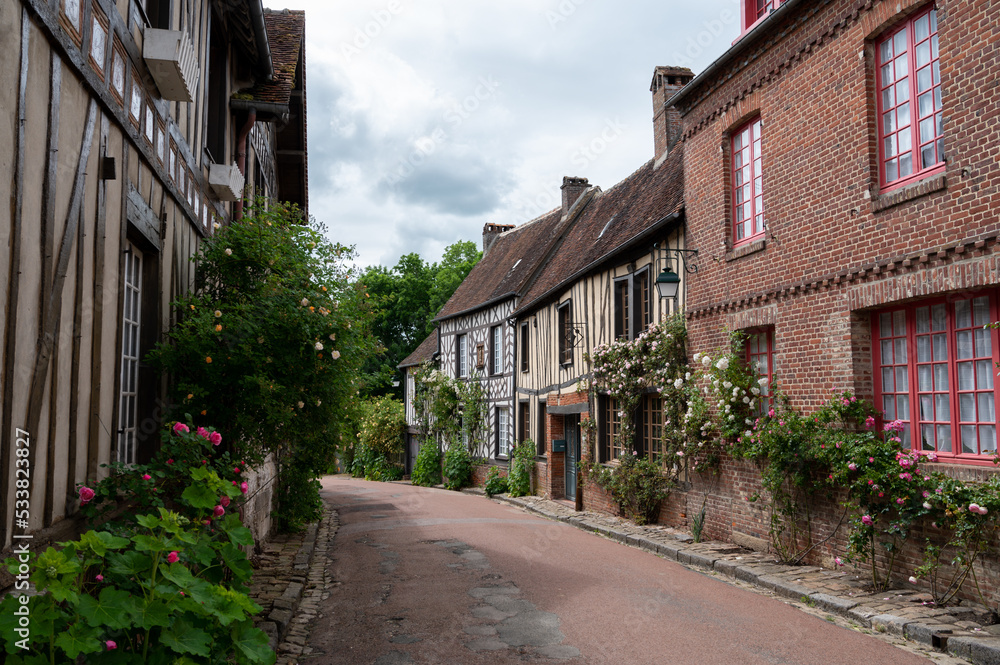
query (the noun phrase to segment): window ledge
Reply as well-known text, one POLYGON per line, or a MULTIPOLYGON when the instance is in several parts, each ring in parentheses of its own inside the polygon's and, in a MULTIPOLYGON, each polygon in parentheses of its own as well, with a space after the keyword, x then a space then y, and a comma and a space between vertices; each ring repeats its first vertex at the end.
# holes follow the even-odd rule
POLYGON ((762 251, 766 248, 766 238, 762 237, 734 248, 726 254, 725 260, 730 261, 738 259, 757 252, 762 251))
POLYGON ((879 212, 889 208, 934 192, 946 189, 947 183, 945 173, 939 173, 918 181, 910 185, 882 194, 872 195, 872 212, 879 212))

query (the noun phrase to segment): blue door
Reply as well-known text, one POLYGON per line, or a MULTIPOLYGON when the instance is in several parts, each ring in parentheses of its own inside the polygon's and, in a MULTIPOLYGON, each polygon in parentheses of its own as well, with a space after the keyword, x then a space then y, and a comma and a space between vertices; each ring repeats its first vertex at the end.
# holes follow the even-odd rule
POLYGON ((566 414, 564 418, 564 437, 566 441, 565 466, 565 493, 567 498, 575 500, 577 491, 578 462, 580 461, 580 414, 566 414))

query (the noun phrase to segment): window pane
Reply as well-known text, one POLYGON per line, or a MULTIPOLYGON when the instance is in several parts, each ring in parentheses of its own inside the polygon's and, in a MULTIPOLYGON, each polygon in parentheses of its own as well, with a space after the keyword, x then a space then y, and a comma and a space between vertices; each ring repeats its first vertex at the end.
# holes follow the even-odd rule
POLYGON ((977 376, 977 388, 981 390, 993 390, 993 365, 991 360, 980 360, 976 362, 977 376))
POLYGON ((917 71, 917 89, 918 93, 922 93, 930 88, 932 84, 931 68, 926 67, 917 71))
POLYGON ((916 65, 918 68, 926 65, 931 60, 930 45, 930 41, 925 41, 916 47, 916 65))
POLYGON ((892 39, 886 39, 880 46, 879 53, 881 62, 887 62, 891 59, 893 55, 892 50, 892 39))
POLYGON ((912 153, 908 152, 901 155, 899 159, 899 171, 900 177, 905 177, 912 174, 912 153))
POLYGON ((939 364, 934 366, 934 372, 935 376, 934 381, 936 391, 949 391, 949 378, 948 365, 944 364, 939 364))
POLYGON ((891 109, 895 104, 895 95, 893 86, 887 86, 882 92, 882 101, 883 109, 891 109))
POLYGON ((996 421, 995 410, 995 397, 990 393, 978 393, 978 420, 982 422, 996 421))
POLYGON ((973 364, 970 362, 965 362, 957 364, 958 372, 958 390, 974 390, 973 364))
POLYGON ((990 331, 981 328, 977 328, 974 333, 975 337, 975 352, 977 357, 986 357, 991 356, 990 341, 990 331))
MULTIPOLYGON (((898 148, 901 156, 907 156, 912 146, 912 135, 910 131, 901 131, 898 135, 898 148)), ((901 168, 901 174, 903 174, 903 169, 901 168)))
POLYGON ((932 58, 937 59, 939 56, 939 51, 938 36, 934 35, 931 39, 932 54, 932 58))
POLYGON ((905 54, 907 47, 907 32, 905 28, 897 32, 893 37, 893 47, 895 54, 905 54))
POLYGON ((889 136, 884 139, 884 157, 889 158, 896 156, 895 145, 895 136, 889 136))
POLYGON ((968 300, 963 300, 955 303, 956 319, 956 327, 961 328, 966 328, 971 327, 972 323, 971 312, 971 302, 968 300))
POLYGON ((935 420, 933 407, 934 407, 933 395, 921 395, 919 401, 920 409, 919 416, 922 421, 931 421, 935 420))
POLYGON ((893 375, 893 367, 882 367, 882 392, 895 392, 895 385, 893 375))
MULTIPOLYGON (((899 127, 905 127, 909 125, 910 121, 910 113, 908 101, 905 101, 897 107, 897 122, 899 127)), ((898 86, 897 87, 897 95, 899 95, 898 86)))
POLYGON ((946 329, 947 321, 946 306, 943 304, 936 304, 931 309, 931 314, 932 330, 937 331, 942 331, 946 329))
POLYGON ((892 64, 884 64, 881 69, 881 75, 882 83, 883 87, 891 85, 893 83, 892 64))
POLYGON ((994 453, 996 449, 996 425, 981 425, 979 428, 979 435, 980 453, 985 454, 994 453))
POLYGON ((939 85, 941 81, 940 72, 940 68, 939 61, 935 60, 932 65, 933 83, 935 85, 939 85))
POLYGON ((907 334, 906 319, 906 314, 905 310, 898 310, 893 313, 893 327, 894 335, 898 336, 907 334))
POLYGON ((935 395, 936 407, 936 415, 935 420, 940 421, 946 421, 950 420, 950 401, 948 395, 935 395))
POLYGON ((896 130, 895 119, 895 112, 891 110, 883 114, 883 130, 884 134, 891 134, 896 130))
POLYGON ((923 392, 932 390, 932 368, 928 365, 923 365, 918 367, 918 389, 923 392))
POLYGON ((902 104, 909 101, 909 83, 908 78, 897 82, 895 85, 895 94, 897 99, 897 103, 902 104))
POLYGON ((925 333, 930 332, 930 311, 928 307, 920 307, 915 310, 916 316, 916 333, 925 333))
POLYGON ((973 357, 972 334, 970 330, 958 331, 956 335, 957 345, 957 359, 968 359, 973 357))
POLYGON ((943 361, 948 360, 947 345, 946 336, 943 334, 935 334, 933 337, 933 353, 935 361, 943 361))
POLYGON ((891 159, 886 165, 886 177, 888 182, 891 182, 899 178, 898 171, 898 164, 896 159, 891 159))
POLYGON ((990 322, 989 311, 989 301, 988 297, 978 297, 973 300, 973 323, 977 326, 982 326, 990 322))
POLYGON ((974 394, 970 393, 961 393, 959 396, 959 414, 961 422, 974 422, 977 420, 975 412, 975 401, 974 394))
MULTIPOLYGON (((933 117, 929 117, 919 122, 920 139, 921 143, 926 143, 932 141, 935 137, 935 120, 933 117)), ((923 97, 930 97, 926 93, 923 97)), ((931 149, 933 150, 933 145, 930 145, 931 149)))
POLYGON ((976 425, 963 425, 961 428, 961 432, 963 453, 978 454, 977 445, 976 425))
POLYGON ((907 347, 905 338, 898 338, 894 340, 895 363, 899 364, 907 362, 907 347))
POLYGON ((923 450, 935 450, 934 425, 925 424, 920 426, 921 438, 921 446, 923 450))
POLYGON ((921 168, 928 168, 937 163, 934 142, 921 149, 921 168))
POLYGON ((909 397, 905 395, 896 395, 896 408, 897 418, 903 420, 910 420, 909 405, 909 397))
POLYGON ((945 452, 952 452, 951 427, 946 425, 937 425, 937 439, 938 451, 945 452))
POLYGON ((921 336, 917 338, 917 350, 918 354, 917 359, 918 362, 929 362, 931 359, 931 340, 930 336, 921 336))
POLYGON ((896 391, 900 392, 909 391, 907 367, 896 367, 895 371, 896 391))
POLYGON ((887 421, 891 421, 896 419, 895 405, 893 396, 889 395, 883 397, 883 408, 884 416, 887 421))

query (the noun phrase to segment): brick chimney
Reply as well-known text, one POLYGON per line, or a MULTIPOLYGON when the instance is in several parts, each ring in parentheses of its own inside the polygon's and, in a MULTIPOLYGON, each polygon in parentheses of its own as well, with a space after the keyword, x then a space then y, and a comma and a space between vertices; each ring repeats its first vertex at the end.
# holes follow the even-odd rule
POLYGON ((485 257, 489 250, 496 240, 499 235, 505 232, 513 229, 516 225, 507 225, 488 223, 484 225, 483 234, 483 256, 485 257))
POLYGON ((587 178, 567 176, 563 178, 563 183, 561 187, 562 193, 562 215, 567 214, 582 193, 588 189, 590 185, 587 178))
POLYGON ((681 121, 679 112, 675 109, 666 107, 666 102, 677 92, 693 79, 694 75, 690 69, 682 67, 661 67, 655 69, 650 89, 652 93, 654 140, 654 153, 657 165, 661 162, 680 137, 681 129, 681 121))

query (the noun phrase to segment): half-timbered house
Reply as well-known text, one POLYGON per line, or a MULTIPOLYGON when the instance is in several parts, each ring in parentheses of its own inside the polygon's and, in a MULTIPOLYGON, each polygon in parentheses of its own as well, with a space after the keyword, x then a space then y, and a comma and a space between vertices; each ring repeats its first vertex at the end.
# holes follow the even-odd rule
POLYGON ((424 442, 419 439, 421 431, 414 400, 416 393, 416 373, 421 366, 430 363, 436 364, 438 357, 438 331, 435 330, 408 356, 396 367, 401 370, 406 431, 404 436, 405 470, 407 474, 411 473, 420 445, 424 442))
POLYGON ((438 346, 441 371, 451 378, 481 382, 487 404, 487 422, 482 424, 486 435, 469 442, 475 458, 507 461, 514 438, 513 394, 515 377, 514 354, 514 330, 511 317, 523 290, 547 259, 550 251, 564 229, 568 228, 582 206, 576 205, 578 196, 586 189, 586 180, 566 178, 563 186, 564 206, 520 226, 489 224, 484 227, 483 256, 435 318, 438 325, 438 346))
MULTIPOLYGON (((667 266, 668 249, 683 249, 682 153, 664 136, 656 141, 662 153, 606 192, 594 187, 579 216, 521 300, 514 313, 517 329, 516 425, 519 439, 534 438, 538 449, 538 490, 552 498, 576 498, 577 466, 581 458, 581 419, 594 418, 599 434, 595 451, 600 462, 612 462, 621 451, 613 445, 613 435, 620 416, 614 401, 602 395, 592 404, 589 388, 593 369, 586 355, 598 345, 620 339, 633 339, 654 322, 683 307, 683 287, 678 300, 660 299, 654 283, 667 266)), ((651 388, 638 411, 636 451, 655 456, 663 423, 657 395, 651 388)), ((677 89, 690 78, 690 72, 682 70, 669 74, 657 73, 654 94, 677 89)))
POLYGON ((10 202, 0 215, 0 302, 5 315, 0 346, 0 547, 10 546, 13 530, 34 532, 38 540, 66 535, 77 507, 76 485, 101 477, 104 462, 140 463, 152 455, 165 409, 162 379, 141 361, 171 323, 170 303, 191 286, 194 271, 189 259, 214 226, 240 218, 245 181, 253 194, 305 202, 305 174, 282 181, 275 176, 277 120, 293 150, 304 150, 303 12, 266 14, 259 0, 16 0, 0 4, 0 50, 9 66, 0 69, 0 166, 0 198, 10 202), (15 488, 15 463, 27 450, 27 470, 15 488), (15 524, 15 489, 23 512, 15 524))

